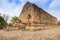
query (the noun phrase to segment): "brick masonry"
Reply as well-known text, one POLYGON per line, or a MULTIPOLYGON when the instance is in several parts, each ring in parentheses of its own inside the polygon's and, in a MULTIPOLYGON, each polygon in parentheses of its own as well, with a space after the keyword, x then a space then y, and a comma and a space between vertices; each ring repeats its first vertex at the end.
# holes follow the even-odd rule
POLYGON ((57 18, 48 13, 41 8, 40 8, 34 4, 29 2, 27 2, 24 6, 22 11, 20 15, 19 14, 19 19, 24 23, 28 23, 28 19, 29 21, 31 24, 31 25, 42 24, 57 24, 57 18), (29 20, 28 17, 27 19, 28 15, 30 15, 30 16, 29 20))

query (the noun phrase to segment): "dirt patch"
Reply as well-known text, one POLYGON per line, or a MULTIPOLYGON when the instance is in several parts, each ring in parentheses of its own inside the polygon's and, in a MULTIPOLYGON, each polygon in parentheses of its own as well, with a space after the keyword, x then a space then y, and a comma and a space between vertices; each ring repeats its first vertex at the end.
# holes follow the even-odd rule
POLYGON ((23 31, 19 30, 15 31, 8 31, 0 30, 0 40, 60 40, 60 28, 51 28, 53 29, 49 29, 37 31, 32 32, 30 31, 23 31))

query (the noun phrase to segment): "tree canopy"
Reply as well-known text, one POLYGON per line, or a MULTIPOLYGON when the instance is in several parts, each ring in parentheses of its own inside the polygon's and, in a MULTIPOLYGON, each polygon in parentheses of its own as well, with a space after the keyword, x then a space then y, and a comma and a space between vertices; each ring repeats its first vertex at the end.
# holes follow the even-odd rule
POLYGON ((0 17, 0 29, 3 29, 6 25, 7 23, 1 15, 0 17))
POLYGON ((14 23, 20 19, 16 16, 12 17, 12 18, 11 22, 14 23))

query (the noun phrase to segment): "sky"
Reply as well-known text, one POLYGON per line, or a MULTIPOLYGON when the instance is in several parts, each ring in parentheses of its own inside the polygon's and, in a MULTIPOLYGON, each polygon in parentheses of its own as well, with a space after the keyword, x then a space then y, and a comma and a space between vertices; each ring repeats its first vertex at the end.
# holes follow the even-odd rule
POLYGON ((49 13, 54 16, 59 20, 60 20, 60 0, 0 0, 0 13, 5 14, 7 14, 11 17, 15 16, 19 16, 23 8, 23 6, 27 3, 25 2, 30 2, 35 4, 39 7, 43 9, 49 13))

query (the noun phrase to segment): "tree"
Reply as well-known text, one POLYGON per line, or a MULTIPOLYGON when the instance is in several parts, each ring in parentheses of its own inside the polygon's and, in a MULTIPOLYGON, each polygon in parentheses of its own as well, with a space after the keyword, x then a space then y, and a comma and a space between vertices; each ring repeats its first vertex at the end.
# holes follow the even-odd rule
POLYGON ((3 17, 1 15, 0 17, 0 29, 3 29, 7 24, 3 17))
POLYGON ((7 14, 3 14, 3 17, 6 22, 8 22, 9 18, 9 15, 7 14))
POLYGON ((12 17, 11 23, 12 21, 13 25, 15 22, 19 21, 19 18, 16 16, 12 17))
POLYGON ((12 26, 12 23, 10 22, 9 21, 8 26, 12 26))

